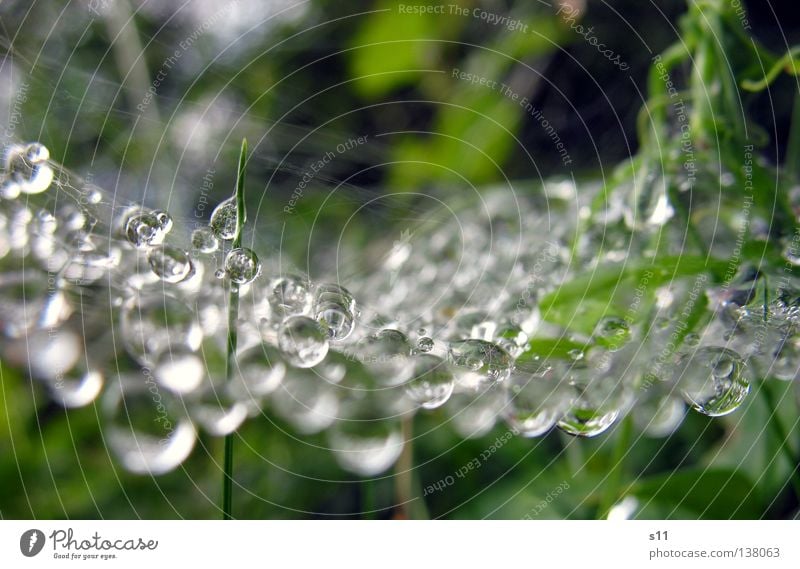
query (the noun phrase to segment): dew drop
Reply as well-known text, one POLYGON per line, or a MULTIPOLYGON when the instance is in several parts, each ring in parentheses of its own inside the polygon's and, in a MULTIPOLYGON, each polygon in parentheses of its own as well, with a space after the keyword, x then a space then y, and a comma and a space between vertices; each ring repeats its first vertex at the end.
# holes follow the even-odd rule
POLYGON ((393 329, 385 329, 373 335, 368 336, 359 341, 356 347, 356 358, 372 372, 379 383, 387 386, 398 385, 408 380, 412 370, 411 356, 412 348, 405 334, 393 329))
POLYGON ((280 322, 286 317, 297 314, 310 314, 312 306, 313 297, 310 291, 310 283, 304 278, 292 275, 277 278, 270 281, 267 292, 267 300, 276 321, 280 322))
POLYGON ((610 316, 601 319, 596 328, 596 334, 600 341, 609 349, 613 351, 620 348, 630 340, 631 332, 629 325, 624 319, 618 317, 610 316))
POLYGON ((455 371, 458 383, 466 388, 475 389, 489 384, 500 383, 508 377, 513 367, 513 362, 509 354, 497 345, 487 341, 471 339, 452 343, 449 347, 449 355, 451 363, 455 366, 455 371))
POLYGON ((308 435, 318 433, 332 425, 337 416, 339 408, 339 402, 336 392, 329 383, 319 376, 316 368, 312 369, 295 369, 287 376, 272 396, 273 406, 277 414, 292 425, 299 433, 308 435))
POLYGON ((237 230, 237 206, 235 197, 231 197, 220 203, 213 211, 210 217, 209 226, 214 235, 219 239, 229 241, 235 238, 237 230))
POLYGON ((566 371, 563 365, 542 365, 534 373, 514 372, 503 385, 506 396, 506 404, 503 410, 503 417, 511 429, 528 438, 541 436, 553 428, 567 409, 568 401, 560 382, 566 371))
POLYGON ((329 346, 326 331, 314 320, 308 317, 300 315, 296 315, 288 318, 282 323, 278 332, 278 344, 286 359, 294 366, 302 368, 313 367, 324 359, 328 352, 329 346))
POLYGON ((155 359, 154 376, 159 385, 173 392, 181 394, 189 393, 199 387, 205 375, 205 365, 200 355, 189 347, 183 344, 169 345, 157 355, 155 359))
POLYGON ((329 441, 331 449, 338 463, 344 470, 360 476, 374 476, 384 471, 393 465, 400 456, 403 446, 403 438, 397 421, 385 419, 339 420, 331 428, 329 432, 329 441))
POLYGON ((191 239, 192 247, 197 251, 201 253, 208 254, 215 252, 219 246, 219 242, 211 229, 207 227, 201 227, 196 229, 192 232, 191 239))
POLYGON ((355 316, 356 306, 355 301, 351 294, 344 288, 334 284, 321 284, 316 288, 314 302, 314 312, 316 320, 326 329, 331 340, 338 341, 346 339, 351 333, 355 325, 355 316))
POLYGON ((410 381, 405 385, 406 395, 413 401, 425 409, 435 409, 445 404, 452 394, 454 389, 455 383, 454 377, 446 361, 436 356, 423 353, 413 358, 413 368, 410 381))
POLYGON ((125 225, 125 235, 129 243, 138 248, 145 248, 151 246, 160 244, 167 233, 156 215, 150 212, 133 215, 129 217, 125 225))
POLYGON ((417 344, 418 349, 422 352, 429 352, 433 350, 435 344, 433 339, 426 336, 424 336, 418 339, 417 344))
POLYGON ((180 413, 181 405, 165 390, 160 390, 154 380, 146 374, 132 374, 115 378, 104 395, 102 409, 106 421, 104 431, 105 436, 111 450, 126 470, 138 474, 160 475, 171 471, 183 462, 190 454, 196 441, 196 432, 190 420, 180 413))
POLYGON ((705 347, 681 356, 675 371, 677 380, 681 387, 683 396, 692 407, 699 412, 712 417, 727 415, 735 410, 742 404, 749 392, 750 386, 746 371, 746 364, 737 352, 719 347, 705 347))
POLYGON ((165 346, 183 345, 193 350, 199 348, 202 338, 202 330, 192 307, 172 295, 155 293, 151 295, 134 296, 126 299, 121 309, 120 320, 121 334, 126 350, 143 365, 153 365, 155 359, 165 346))
POLYGON ((236 356, 237 363, 231 387, 232 392, 237 399, 257 401, 277 390, 286 373, 286 365, 278 350, 274 347, 265 343, 261 343, 248 348, 236 356))
POLYGON ((193 273, 193 264, 189 255, 185 250, 169 245, 162 245, 149 250, 147 256, 148 262, 154 273, 162 280, 168 283, 174 284, 185 280, 193 273))
POLYGON ((11 146, 6 155, 6 162, 5 167, 7 175, 7 184, 4 184, 3 193, 15 193, 36 194, 46 191, 50 186, 54 177, 54 171, 47 162, 49 158, 49 152, 45 146, 38 143, 32 143, 26 146, 16 145, 11 146), (16 184, 16 188, 11 187, 16 184))
POLYGON ((247 248, 237 248, 232 250, 226 255, 225 262, 225 271, 227 276, 235 283, 241 285, 247 284, 253 281, 261 272, 261 264, 255 252, 247 248))

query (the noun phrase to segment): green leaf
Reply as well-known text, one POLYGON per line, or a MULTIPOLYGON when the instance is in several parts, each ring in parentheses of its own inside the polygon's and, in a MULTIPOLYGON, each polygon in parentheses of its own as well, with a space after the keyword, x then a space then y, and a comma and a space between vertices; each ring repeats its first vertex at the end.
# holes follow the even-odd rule
POLYGON ((757 490, 748 477, 737 470, 694 469, 659 475, 643 479, 633 485, 629 492, 643 502, 649 501, 681 509, 696 515, 698 519, 759 519, 764 513, 765 509, 761 503, 757 490))

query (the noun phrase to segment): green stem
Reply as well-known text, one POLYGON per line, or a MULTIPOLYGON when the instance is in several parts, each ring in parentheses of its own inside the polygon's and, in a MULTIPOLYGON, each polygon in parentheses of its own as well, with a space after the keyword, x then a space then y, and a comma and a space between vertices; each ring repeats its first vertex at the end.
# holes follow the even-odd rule
POLYGON ((784 455, 789 462, 792 469, 790 478, 796 497, 800 500, 800 472, 798 469, 800 466, 800 461, 789 446, 789 435, 778 413, 777 403, 769 385, 766 380, 761 383, 760 389, 759 389, 768 408, 770 415, 768 423, 779 446, 784 455))
POLYGON ((601 503, 598 512, 598 519, 606 519, 611 509, 620 497, 622 488, 621 485, 624 458, 630 446, 633 432, 633 418, 632 413, 628 413, 621 423, 612 459, 613 461, 610 471, 607 478, 606 490, 602 497, 601 503))
POLYGON ((784 161, 785 168, 792 177, 792 182, 796 183, 800 182, 800 163, 797 159, 800 154, 800 91, 795 91, 794 100, 791 118, 791 122, 786 154, 784 161))
MULTIPOLYGON (((236 361, 236 355, 238 340, 238 331, 237 327, 239 308, 239 290, 237 285, 231 283, 229 298, 226 373, 226 382, 232 382, 236 361)), ((241 247, 243 229, 246 220, 245 199, 245 169, 247 149, 247 141, 243 138, 240 154, 237 174, 236 189, 237 218, 236 231, 233 242, 233 248, 241 247)), ((234 450, 234 445, 233 433, 225 436, 224 449, 223 503, 222 507, 224 520, 232 519, 233 468, 234 450)))
MULTIPOLYGON (((779 415, 777 403, 766 378, 761 383, 759 391, 760 391, 768 409, 769 415, 768 423, 779 446, 784 455, 789 461, 792 470, 790 474, 790 478, 796 497, 800 500, 800 459, 792 450, 789 446, 789 436, 788 431, 783 424, 779 415)), ((764 306, 763 317, 766 326, 769 316, 769 283, 767 275, 764 276, 763 301, 764 306)))

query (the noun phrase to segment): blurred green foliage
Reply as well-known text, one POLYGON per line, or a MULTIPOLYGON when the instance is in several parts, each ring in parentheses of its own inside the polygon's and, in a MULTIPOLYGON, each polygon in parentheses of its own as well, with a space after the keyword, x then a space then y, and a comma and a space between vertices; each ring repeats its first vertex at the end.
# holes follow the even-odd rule
MULTIPOLYGON (((216 201, 230 195, 238 138, 246 134, 256 148, 250 168, 252 216, 267 222, 255 229, 276 240, 284 220, 300 235, 316 220, 325 235, 338 228, 368 196, 433 189, 445 200, 458 198, 462 188, 562 173, 551 139, 519 103, 493 88, 458 79, 453 70, 511 85, 546 114, 568 147, 579 174, 608 176, 608 168, 636 152, 636 113, 642 102, 635 86, 645 84, 651 56, 675 40, 674 32, 638 1, 618 2, 616 7, 648 42, 652 54, 633 43, 614 11, 591 3, 583 19, 633 66, 630 76, 623 75, 581 40, 543 3, 521 1, 502 3, 498 10, 529 25, 528 33, 511 33, 462 15, 399 15, 394 1, 365 3, 358 18, 341 2, 316 2, 302 19, 278 25, 267 39, 243 32, 243 49, 202 68, 216 52, 208 37, 197 45, 193 64, 171 72, 159 90, 157 115, 135 113, 141 89, 119 74, 111 48, 111 30, 102 18, 80 19, 58 39, 45 39, 50 17, 26 20, 21 9, 3 8, 4 28, 30 31, 14 43, 14 54, 29 67, 39 46, 43 56, 32 71, 21 136, 46 141, 56 159, 79 172, 96 172, 96 182, 138 200, 142 172, 149 172, 146 200, 158 199, 158 188, 171 188, 170 199, 185 200, 177 216, 190 220, 204 169, 215 167, 216 201), (377 143, 336 163, 316 181, 320 190, 348 178, 343 196, 332 199, 325 191, 310 191, 290 218, 280 212, 307 163, 350 134, 392 132, 391 143, 377 143), (192 130, 173 121, 181 112, 210 109, 209 99, 224 93, 221 134, 212 130, 194 158, 170 136, 191 138, 192 130), (326 203, 324 218, 314 219, 322 203, 326 203)), ((766 425, 772 412, 796 426, 797 409, 790 383, 756 387, 775 390, 776 410, 754 393, 735 415, 713 420, 691 413, 678 432, 662 440, 635 435, 622 449, 624 462, 618 467, 620 426, 597 439, 576 440, 555 432, 535 441, 514 437, 478 468, 461 478, 455 474, 507 431, 503 425, 479 440, 458 440, 441 410, 415 418, 415 483, 420 492, 452 476, 455 483, 424 497, 424 510, 431 518, 592 518, 600 513, 612 469, 620 468, 620 491, 640 499, 639 518, 793 517, 798 511, 798 498, 787 483, 792 469, 766 425), (551 498, 566 481, 569 487, 551 498)), ((48 402, 45 391, 11 369, 0 367, 0 513, 3 518, 217 518, 223 441, 203 435, 191 458, 175 472, 154 479, 125 473, 107 454, 97 405, 67 412, 48 402)), ((394 516, 395 481, 390 473, 366 483, 342 473, 328 453, 324 435, 297 439, 289 426, 269 415, 248 421, 237 434, 235 517, 250 518, 358 517, 374 508, 381 519, 394 516)), ((164 21, 164 15, 143 12, 134 17, 150 72, 158 70, 192 25, 164 21)), ((573 322, 574 298, 611 282, 634 282, 636 275, 611 269, 588 282, 576 281, 545 299, 553 322, 573 322)), ((371 228, 413 218, 417 200, 397 200, 392 211, 370 209, 360 214, 354 231, 366 242, 371 228)), ((587 303, 576 330, 588 333, 609 306, 587 303)), ((693 256, 662 265, 664 279, 697 272, 693 256)), ((775 122, 787 122, 791 103, 777 95, 775 122)), ((683 9, 683 2, 672 0, 659 7, 672 22, 683 9)), ((288 240, 279 245, 301 258, 307 243, 288 240)), ((793 428, 789 442, 795 455, 800 452, 800 430, 793 428)), ((781 130, 767 145, 783 150, 787 133, 781 130)), ((553 345, 535 345, 533 349, 553 354, 553 345)))

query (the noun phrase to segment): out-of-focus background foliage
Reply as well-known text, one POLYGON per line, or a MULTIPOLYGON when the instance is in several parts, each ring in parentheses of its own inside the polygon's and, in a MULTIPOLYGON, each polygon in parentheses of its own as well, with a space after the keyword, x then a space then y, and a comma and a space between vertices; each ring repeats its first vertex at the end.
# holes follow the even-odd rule
MULTIPOLYGON (((635 119, 645 96, 645 78, 652 57, 676 40, 676 20, 685 9, 684 0, 569 1, 586 27, 631 66, 622 72, 566 24, 550 3, 521 0, 459 0, 461 8, 505 15, 528 26, 522 34, 470 15, 438 14, 403 14, 398 3, 381 0, 365 2, 269 0, 110 1, 34 2, 12 0, 0 3, 0 41, 5 58, 0 69, 0 110, 8 138, 45 142, 54 159, 125 201, 167 208, 184 227, 207 220, 212 206, 231 194, 239 140, 246 135, 254 152, 248 170, 251 212, 258 241, 311 270, 330 270, 336 263, 324 242, 348 223, 348 238, 367 246, 374 238, 395 239, 438 200, 452 203, 512 178, 520 191, 533 191, 538 180, 552 176, 601 177, 636 151, 635 119), (572 159, 567 167, 541 123, 499 90, 454 77, 454 69, 511 86, 547 117, 572 159), (304 172, 328 152, 337 153, 289 213, 284 209, 304 172), (335 146, 364 135, 369 142, 338 154, 335 146)), ((0 394, 0 514, 4 518, 197 518, 218 517, 222 440, 207 437, 178 471, 156 478, 129 475, 109 458, 96 407, 67 412, 50 402, 40 388, 4 366, 0 394)), ((416 417, 414 455, 416 484, 421 490, 450 479, 455 482, 426 496, 413 515, 456 518, 584 518, 596 516, 608 472, 617 461, 618 428, 597 439, 574 441, 556 431, 540 439, 513 438, 463 478, 454 476, 507 431, 502 424, 483 439, 461 441, 435 412, 416 417)), ((751 397, 743 409, 721 420, 690 414, 680 429, 666 440, 634 436, 620 473, 639 502, 638 517, 794 517, 798 511, 798 500, 786 483, 790 470, 766 428, 769 410, 761 397, 751 397)), ((278 418, 249 420, 237 434, 236 517, 291 518, 368 515, 385 518, 395 515, 395 483, 391 473, 365 483, 342 472, 325 450, 324 436, 299 439, 278 418)), ((783 154, 792 101, 791 79, 781 79, 749 109, 771 137, 765 155, 783 154)), ((754 34, 778 51, 800 39, 793 1, 773 2, 774 14, 749 1, 754 34)), ((776 385, 774 397, 790 425, 798 410, 788 384, 776 385)), ((796 449, 800 432, 790 433, 796 449)))

